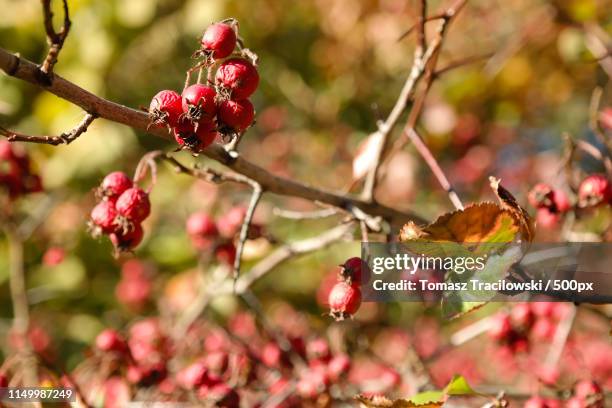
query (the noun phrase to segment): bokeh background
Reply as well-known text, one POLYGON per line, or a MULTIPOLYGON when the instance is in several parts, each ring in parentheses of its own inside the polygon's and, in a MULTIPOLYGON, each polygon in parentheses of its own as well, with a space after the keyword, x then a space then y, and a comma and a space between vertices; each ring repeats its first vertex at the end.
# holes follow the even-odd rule
MULTIPOLYGON (((151 96, 161 89, 181 89, 200 36, 209 23, 228 17, 237 17, 246 46, 259 55, 260 88, 252 98, 257 111, 257 123, 243 139, 243 156, 275 173, 336 190, 348 190, 353 178, 353 160, 359 146, 391 109, 411 65, 414 37, 397 40, 416 20, 413 0, 313 0, 309 1, 239 0, 70 0, 72 28, 55 71, 96 94, 133 107, 148 106, 151 96)), ((491 199, 486 177, 496 174, 522 201, 534 181, 564 184, 560 158, 564 131, 579 139, 595 140, 589 128, 589 101, 596 86, 604 89, 602 105, 609 104, 609 79, 590 48, 583 24, 595 23, 609 35, 612 31, 612 2, 605 0, 471 0, 450 29, 439 67, 470 56, 492 53, 492 58, 447 72, 434 82, 418 127, 465 202, 491 199)), ((132 174, 141 155, 153 149, 174 149, 173 144, 104 120, 97 120, 86 134, 69 146, 25 146, 43 178, 46 193, 33 195, 19 204, 24 217, 42 213, 44 220, 26 245, 26 269, 33 320, 44 329, 55 354, 70 368, 75 366, 103 326, 121 327, 136 316, 162 313, 191 299, 197 256, 183 228, 189 214, 200 209, 219 215, 235 204, 246 203, 250 192, 238 186, 215 186, 173 173, 164 164, 152 194, 153 214, 145 225, 145 242, 134 252, 154 277, 150 300, 137 310, 124 306, 115 293, 124 259, 114 260, 109 242, 90 238, 84 225, 95 200, 93 191, 103 176, 114 169, 132 174), (44 265, 42 257, 50 246, 66 249, 66 258, 57 266, 44 265)), ((271 315, 282 313, 287 302, 303 313, 311 326, 323 331, 330 323, 316 295, 322 280, 343 260, 358 253, 358 244, 344 244, 282 266, 256 285, 256 294, 265 294, 264 305, 271 315)), ((4 126, 30 134, 58 134, 73 127, 82 117, 79 109, 28 84, 0 75, 0 122, 4 126)), ((429 219, 453 207, 410 145, 390 159, 377 194, 381 202, 413 211, 429 219)), ((0 45, 36 62, 47 52, 39 0, 35 0, 0 0, 0 45)), ((438 311, 411 304, 365 305, 355 319, 374 334, 372 344, 387 344, 391 337, 375 337, 378 328, 419 328, 416 340, 431 348, 426 339, 439 338, 462 323, 437 324, 438 311)), ((286 221, 272 216, 274 206, 304 211, 315 207, 303 201, 266 196, 255 218, 281 241, 313 236, 339 221, 334 218, 321 221, 286 221)), ((467 350, 441 363, 440 383, 459 369, 475 381, 496 380, 496 370, 470 358, 467 350)), ((11 321, 6 242, 0 238, 0 335, 7 333, 11 321)), ((225 320, 241 307, 235 298, 216 299, 211 318, 225 320)), ((251 245, 246 266, 270 251, 271 244, 251 245)), ((612 353, 601 336, 606 330, 596 326, 598 353, 612 353)), ((600 170, 598 162, 583 160, 585 171, 600 170)), ((432 12, 443 6, 441 1, 429 1, 432 12)), ((600 374, 612 378, 612 367, 606 366, 600 374)), ((185 163, 191 160, 187 153, 180 154, 185 163)))

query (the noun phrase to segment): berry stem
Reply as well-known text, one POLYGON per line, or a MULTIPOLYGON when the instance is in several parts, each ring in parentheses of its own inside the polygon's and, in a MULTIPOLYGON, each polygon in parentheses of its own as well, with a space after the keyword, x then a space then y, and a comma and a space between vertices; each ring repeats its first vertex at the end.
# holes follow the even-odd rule
POLYGON ((244 218, 239 237, 233 269, 234 291, 240 272, 242 254, 244 250, 244 246, 247 239, 250 226, 256 208, 263 194, 263 188, 257 183, 252 180, 249 184, 251 185, 253 190, 247 211, 244 218))

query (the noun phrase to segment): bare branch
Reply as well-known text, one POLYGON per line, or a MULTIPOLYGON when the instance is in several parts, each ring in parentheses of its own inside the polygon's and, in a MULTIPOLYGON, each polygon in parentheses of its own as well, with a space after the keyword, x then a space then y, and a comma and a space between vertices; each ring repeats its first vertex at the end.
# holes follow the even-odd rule
POLYGON ((411 127, 407 127, 404 132, 404 133, 412 142, 419 153, 423 158, 442 187, 447 193, 450 200, 456 208, 460 210, 463 209, 463 204, 441 168, 438 162, 415 129, 411 127))
POLYGON ((85 133, 92 122, 96 119, 95 115, 87 113, 81 122, 73 129, 70 132, 64 133, 58 136, 46 136, 48 135, 36 136, 23 134, 11 131, 7 129, 0 127, 0 135, 6 136, 9 142, 27 142, 32 143, 56 145, 65 144, 69 144, 75 140, 84 133, 85 133))
POLYGON ((233 267, 233 278, 235 283, 240 273, 241 261, 245 243, 247 239, 251 223, 254 213, 263 193, 261 186, 255 182, 252 182, 251 185, 253 189, 252 195, 243 221, 236 250, 236 254, 233 267))
POLYGON ((43 9, 45 30, 47 35, 47 41, 49 45, 48 53, 39 70, 45 75, 50 83, 51 79, 49 77, 52 72, 54 66, 57 62, 59 54, 64 44, 66 38, 70 30, 71 24, 67 0, 63 0, 63 8, 64 18, 63 25, 57 33, 53 26, 53 13, 51 10, 51 0, 41 0, 43 9))
POLYGON ((330 217, 338 214, 338 210, 335 208, 328 208, 306 212, 288 210, 279 208, 273 208, 273 214, 280 217, 293 220, 301 220, 318 219, 330 217))
POLYGON ((492 52, 482 54, 468 57, 455 61, 451 62, 447 65, 439 69, 434 72, 434 77, 437 78, 446 73, 453 70, 475 63, 482 62, 482 61, 492 57, 495 54, 492 52))
MULTIPOLYGON (((350 205, 357 206, 372 216, 380 216, 393 225, 397 226, 411 220, 420 223, 426 223, 424 219, 414 214, 403 212, 377 203, 373 203, 340 193, 310 186, 294 180, 277 176, 239 156, 233 155, 226 151, 222 145, 214 144, 201 152, 206 156, 259 183, 265 191, 275 194, 302 198, 309 201, 324 203, 338 208, 345 209, 350 205)), ((54 75, 53 83, 49 85, 41 80, 37 66, 31 62, 0 48, 0 68, 8 74, 41 87, 63 99, 68 101, 99 117, 129 126, 140 131, 171 140, 171 135, 162 127, 156 127, 150 126, 150 118, 146 113, 121 105, 99 97, 81 88, 58 75, 54 75)))

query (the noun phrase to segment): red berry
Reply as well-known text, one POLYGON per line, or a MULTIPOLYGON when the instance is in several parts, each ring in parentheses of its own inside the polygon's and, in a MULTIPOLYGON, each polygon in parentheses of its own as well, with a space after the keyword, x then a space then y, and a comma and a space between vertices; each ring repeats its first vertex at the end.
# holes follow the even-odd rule
POLYGON ((498 313, 491 318, 491 325, 488 332, 489 336, 495 340, 500 341, 507 339, 513 331, 509 315, 505 313, 498 313))
POLYGON ((528 196, 528 200, 531 206, 535 208, 540 208, 544 207, 548 208, 552 205, 553 191, 552 187, 547 184, 543 183, 538 183, 529 191, 528 196))
POLYGON ((177 382, 183 387, 187 389, 194 389, 207 382, 208 380, 208 371, 203 361, 200 360, 195 362, 179 371, 177 374, 177 382))
POLYGON ((603 175, 599 174, 595 174, 589 176, 582 181, 579 187, 578 196, 580 206, 584 207, 593 206, 610 203, 612 200, 612 187, 608 179, 603 175))
POLYGON ((602 393, 602 389, 596 382, 589 380, 582 380, 577 382, 574 386, 574 395, 580 398, 585 399, 592 396, 597 395, 602 393))
POLYGON ((536 226, 542 227, 546 229, 550 229, 555 228, 558 224, 561 218, 559 214, 554 212, 547 208, 538 208, 536 215, 536 226))
POLYGON ((550 319, 543 317, 539 317, 535 322, 530 332, 535 339, 548 341, 552 339, 556 331, 556 326, 550 319))
POLYGON ((545 399, 539 396, 533 396, 525 402, 524 407, 525 408, 549 408, 549 407, 545 399))
POLYGON ((341 354, 333 357, 329 362, 327 368, 329 378, 333 381, 337 381, 341 376, 346 374, 351 366, 350 358, 346 354, 341 354))
POLYGON ((193 244, 197 249, 202 250, 210 248, 212 244, 213 239, 218 236, 218 231, 213 219, 207 214, 203 212, 198 212, 193 214, 187 219, 186 226, 187 233, 190 237, 193 244))
POLYGON ((331 357, 331 355, 328 342, 324 339, 320 338, 316 338, 316 339, 309 341, 306 346, 306 350, 307 356, 309 360, 323 360, 328 361, 331 357))
POLYGON ((567 212, 571 207, 569 200, 566 194, 561 190, 553 190, 553 196, 552 198, 553 206, 552 208, 553 212, 562 213, 567 212))
POLYGON ((104 329, 96 338, 95 343, 97 348, 102 351, 122 351, 126 349, 126 344, 124 340, 121 336, 116 330, 110 329, 104 329))
POLYGON ((233 51, 235 47, 237 39, 236 33, 230 25, 222 23, 216 23, 209 26, 206 30, 202 38, 201 43, 204 50, 207 51, 212 52, 212 56, 216 59, 224 58, 230 55, 233 51))
POLYGON ((104 233, 106 234, 111 233, 117 229, 117 225, 115 224, 115 220, 118 214, 116 209, 115 204, 109 201, 102 201, 95 206, 92 211, 90 216, 92 224, 97 231, 93 231, 96 233, 104 233))
POLYGON ((255 114, 254 108, 251 102, 247 99, 242 99, 237 101, 229 100, 222 101, 219 106, 218 119, 219 120, 221 129, 226 129, 231 132, 240 133, 247 129, 253 122, 255 114))
POLYGON ((58 265, 62 263, 65 257, 66 253, 64 249, 59 247, 50 247, 45 253, 42 260, 43 264, 47 266, 54 266, 58 265))
POLYGON ((215 407, 226 408, 239 408, 240 404, 240 397, 238 393, 231 387, 224 383, 213 384, 211 387, 207 387, 201 392, 208 398, 212 398, 215 402, 215 407))
POLYGON ((260 358, 264 364, 269 367, 278 367, 280 364, 282 356, 282 352, 278 345, 274 342, 270 342, 262 347, 260 358))
POLYGON ((143 238, 144 232, 140 224, 136 223, 131 226, 127 231, 122 230, 110 234, 110 239, 114 246, 118 251, 128 251, 134 248, 139 245, 143 238))
POLYGON ((117 200, 116 205, 117 213, 123 217, 134 223, 139 223, 148 217, 151 209, 148 194, 143 190, 137 187, 133 187, 124 191, 117 200))
POLYGON ((233 265, 235 261, 236 255, 236 248, 233 242, 228 242, 217 246, 215 250, 215 257, 219 263, 223 263, 229 265, 233 265))
POLYGON ((237 206, 230 209, 227 213, 220 217, 217 221, 217 227, 220 233, 223 237, 230 238, 234 237, 235 234, 237 234, 241 227, 245 216, 246 216, 246 208, 242 206, 237 206))
POLYGON ((123 304, 129 308, 138 310, 144 306, 149 298, 152 290, 152 284, 148 277, 143 275, 144 276, 130 277, 123 276, 115 288, 115 294, 119 302, 123 304))
POLYGON ((115 199, 125 191, 133 186, 132 180, 123 172, 116 171, 107 175, 103 180, 100 187, 100 193, 103 197, 107 197, 111 199, 115 199))
POLYGON ((186 118, 180 120, 179 125, 173 129, 174 138, 180 146, 184 146, 196 152, 199 152, 213 143, 217 135, 215 124, 211 120, 204 119, 197 123, 197 128, 186 118))
POLYGON ((6 375, 4 374, 0 374, 0 388, 4 388, 8 387, 9 381, 6 375))
POLYGON ((525 303, 515 305, 512 309, 511 314, 511 318, 513 322, 516 327, 525 330, 529 329, 533 325, 535 317, 533 312, 529 304, 525 303))
POLYGON ((348 283, 354 283, 358 284, 367 283, 370 278, 370 272, 368 267, 366 263, 359 257, 354 257, 348 259, 342 266, 341 275, 343 279, 348 279, 351 281, 348 283))
POLYGON ((216 115, 217 108, 215 100, 216 96, 216 92, 213 88, 199 84, 194 84, 185 89, 182 94, 182 106, 183 112, 187 114, 187 117, 195 123, 204 118, 211 119, 216 115))
POLYGON ((328 301, 332 316, 339 320, 345 317, 345 315, 353 315, 359 309, 361 302, 361 292, 359 287, 343 282, 339 282, 334 285, 329 295, 328 301))
POLYGON ((156 94, 151 101, 149 109, 149 113, 154 124, 159 125, 165 125, 176 126, 183 112, 182 105, 182 98, 177 92, 170 90, 163 90, 156 94))
POLYGON ((248 60, 237 58, 233 58, 224 62, 217 71, 216 76, 216 85, 221 89, 233 100, 245 99, 255 92, 259 83, 259 76, 255 67, 248 60))

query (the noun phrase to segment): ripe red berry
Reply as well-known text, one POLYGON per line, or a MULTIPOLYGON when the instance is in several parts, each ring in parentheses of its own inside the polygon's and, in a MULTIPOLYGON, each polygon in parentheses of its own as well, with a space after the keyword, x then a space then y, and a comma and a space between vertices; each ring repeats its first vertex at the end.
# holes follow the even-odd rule
POLYGON ((96 346, 99 350, 107 352, 110 351, 122 351, 126 349, 126 345, 125 341, 117 331, 112 329, 105 329, 97 336, 95 342, 96 346))
POLYGON ((528 196, 528 200, 531 206, 535 208, 548 208, 552 205, 553 191, 552 187, 547 184, 543 183, 538 183, 529 191, 528 196))
POLYGON ((45 252, 43 256, 42 263, 47 266, 55 266, 61 264, 64 260, 66 253, 64 249, 60 247, 51 247, 45 252))
POLYGON ((211 120, 204 119, 197 123, 197 127, 192 124, 188 119, 185 118, 180 120, 179 125, 173 129, 174 138, 180 146, 186 147, 195 152, 199 152, 213 143, 217 135, 215 124, 211 120))
POLYGON ((346 280, 350 280, 349 284, 350 283, 354 283, 358 284, 367 283, 370 278, 370 272, 368 267, 366 263, 359 257, 354 257, 348 259, 342 266, 341 277, 346 280))
POLYGON ((247 129, 253 122, 255 114, 254 108, 251 102, 247 98, 235 101, 231 100, 226 100, 221 102, 219 107, 218 118, 221 129, 234 133, 240 133, 247 129))
POLYGON ((553 212, 547 208, 539 208, 536 213, 536 225, 543 228, 550 229, 554 228, 558 225, 561 218, 560 214, 553 212))
POLYGON ((225 96, 229 96, 230 99, 237 100, 247 98, 256 91, 259 81, 259 76, 255 67, 247 60, 239 58, 233 58, 224 62, 217 71, 216 76, 216 84, 225 96))
POLYGON ((110 234, 110 239, 116 249, 121 252, 124 251, 128 251, 134 248, 139 245, 143 238, 144 234, 142 227, 139 223, 134 223, 126 230, 122 229, 116 232, 110 234))
POLYGON ((8 387, 9 383, 9 381, 6 375, 4 374, 0 374, 0 388, 4 388, 8 387))
POLYGON ((208 371, 203 361, 199 360, 184 368, 177 373, 177 382, 183 387, 187 389, 194 389, 207 382, 208 380, 208 371))
POLYGON ((94 234, 106 233, 105 234, 111 233, 117 229, 117 225, 115 221, 118 214, 114 203, 109 201, 102 201, 95 206, 92 211, 90 216, 94 234))
POLYGON ((223 237, 230 238, 234 237, 235 233, 236 235, 240 229, 247 211, 245 207, 241 206, 237 206, 232 208, 226 213, 217 220, 217 227, 220 233, 223 237))
POLYGON ((580 207, 596 206, 600 204, 606 204, 612 202, 612 187, 608 179, 603 175, 599 174, 595 174, 589 176, 582 181, 579 187, 578 196, 580 207))
POLYGON ((562 213, 567 212, 571 207, 569 200, 566 194, 561 190, 558 189, 553 191, 552 201, 553 205, 552 208, 553 212, 562 213))
POLYGON ((223 263, 229 265, 233 265, 235 261, 236 255, 236 248, 233 242, 229 242, 222 244, 218 245, 215 250, 215 257, 219 263, 223 263))
POLYGON ((124 191, 117 200, 116 205, 117 213, 128 220, 133 223, 140 223, 149 216, 151 208, 148 193, 137 187, 133 187, 124 191))
POLYGON ((547 401, 543 398, 539 396, 533 396, 525 402, 524 407, 525 408, 549 408, 547 401))
POLYGON ((110 199, 115 199, 125 191, 133 186, 132 180, 123 172, 116 171, 107 175, 103 180, 100 187, 99 191, 101 196, 106 197, 110 199))
POLYGON ((202 38, 201 42, 203 50, 210 52, 215 59, 221 59, 230 55, 233 51, 235 47, 237 39, 236 33, 230 25, 223 23, 216 23, 209 26, 206 30, 202 38))
POLYGON ((199 84, 194 84, 185 89, 182 94, 182 107, 183 111, 192 122, 195 123, 199 122, 202 118, 211 119, 216 115, 217 108, 215 100, 216 98, 216 91, 211 87, 199 84))
POLYGON ((512 327, 509 315, 505 313, 498 313, 491 317, 491 325, 489 329, 488 333, 491 338, 495 340, 500 341, 507 339, 511 334, 513 330, 512 327))
POLYGON ((574 395, 580 398, 584 398, 585 399, 592 396, 597 395, 602 393, 602 389, 596 382, 589 380, 579 380, 574 386, 574 395))
POLYGON ((193 214, 187 219, 186 228, 188 234, 193 244, 198 250, 202 250, 210 248, 214 240, 218 235, 217 227, 213 219, 207 214, 203 212, 198 212, 193 214))
POLYGON ((181 96, 177 92, 170 90, 162 90, 155 95, 151 101, 149 109, 149 114, 151 117, 153 123, 157 125, 166 125, 175 126, 183 113, 181 96))
POLYGON ((521 303, 513 306, 511 313, 511 317, 512 321, 516 327, 525 330, 529 329, 533 325, 535 318, 535 316, 528 303, 521 303))
POLYGON ((361 304, 361 292, 359 287, 343 282, 337 282, 334 286, 329 294, 328 301, 330 309, 330 314, 338 320, 340 320, 357 312, 361 304))
POLYGON ((345 354, 340 354, 333 357, 329 362, 327 368, 327 373, 329 378, 333 381, 337 381, 341 376, 346 374, 351 366, 351 362, 349 357, 345 354))

